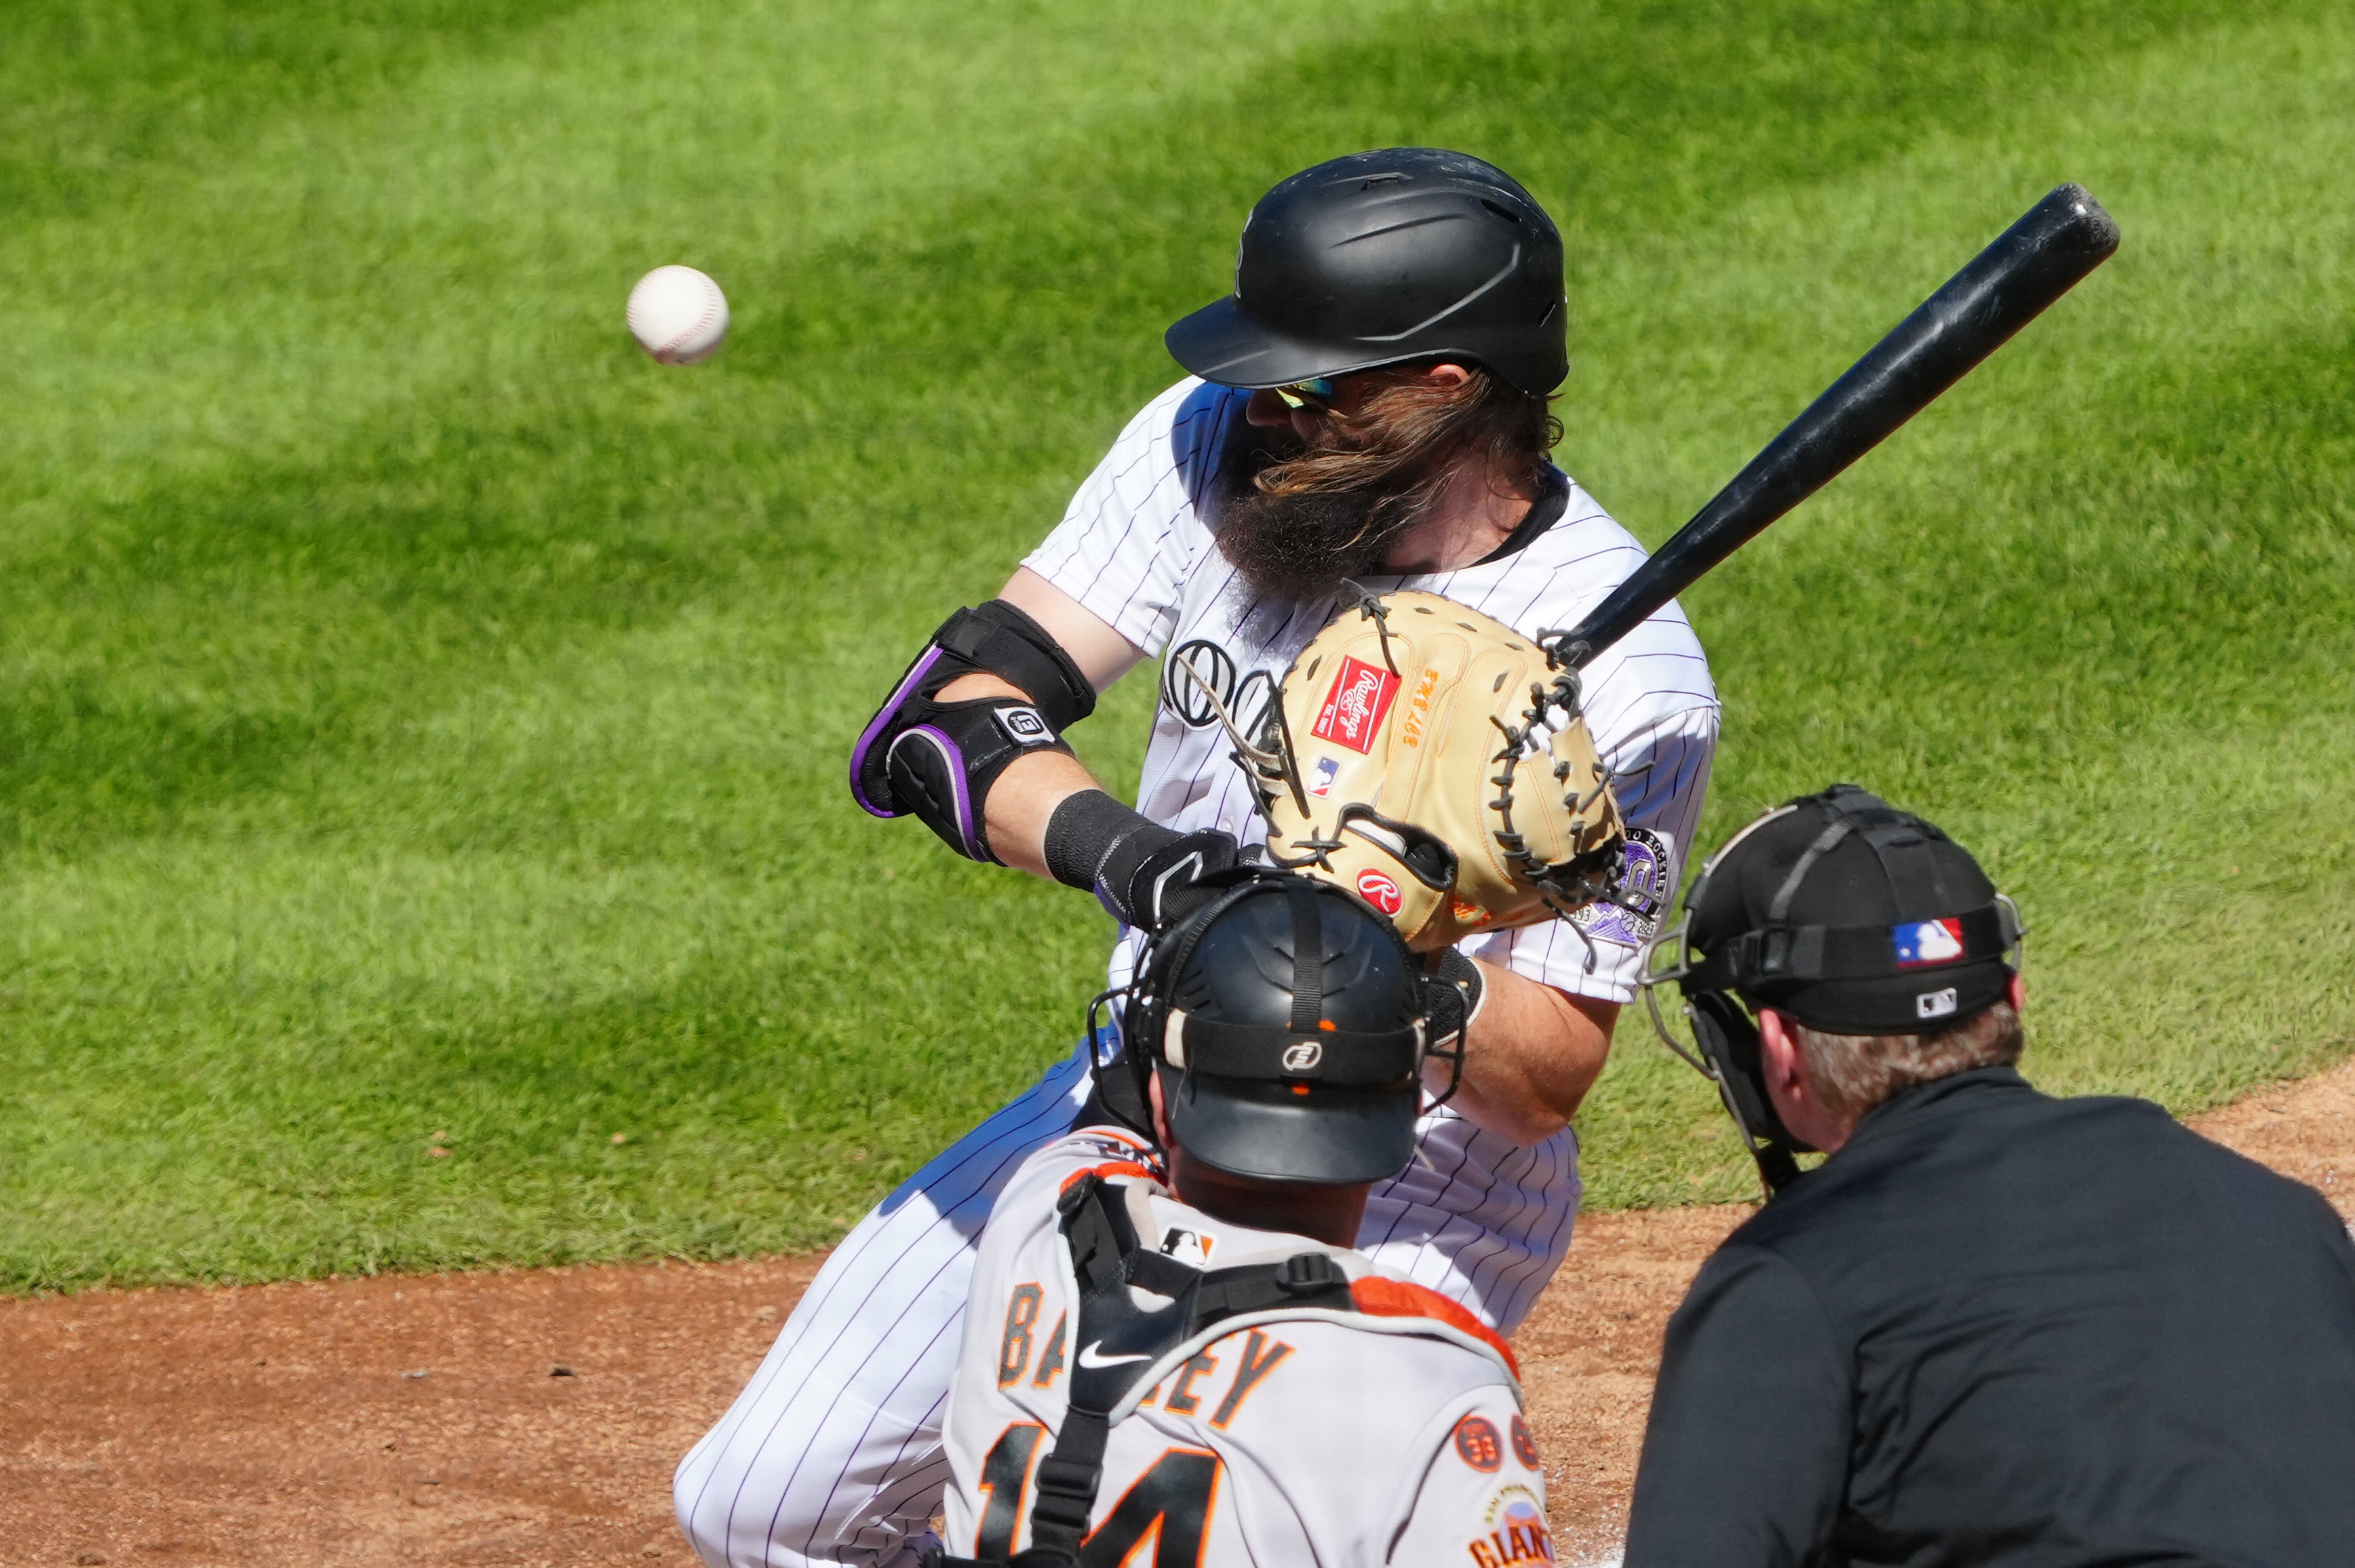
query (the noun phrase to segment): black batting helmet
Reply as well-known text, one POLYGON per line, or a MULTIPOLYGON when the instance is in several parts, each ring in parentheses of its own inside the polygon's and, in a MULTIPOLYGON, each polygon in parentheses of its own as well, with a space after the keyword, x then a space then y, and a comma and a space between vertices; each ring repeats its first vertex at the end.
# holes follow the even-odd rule
POLYGON ((1160 1073, 1170 1134, 1190 1157, 1231 1175, 1257 1179, 1339 1185, 1374 1181, 1397 1174, 1412 1155, 1424 1039, 1419 966, 1389 923, 1339 888, 1284 872, 1251 872, 1156 940, 1146 955, 1123 1016, 1123 1051, 1134 1072, 1160 1073))
POLYGON ((1464 154, 1432 148, 1402 148, 1353 155, 1316 165, 1278 184, 1253 208, 1241 239, 1233 293, 1177 322, 1165 336, 1169 352, 1187 370, 1218 384, 1263 389, 1439 356, 1472 360, 1532 397, 1550 393, 1568 373, 1561 240, 1554 224, 1522 187, 1497 167, 1464 154))

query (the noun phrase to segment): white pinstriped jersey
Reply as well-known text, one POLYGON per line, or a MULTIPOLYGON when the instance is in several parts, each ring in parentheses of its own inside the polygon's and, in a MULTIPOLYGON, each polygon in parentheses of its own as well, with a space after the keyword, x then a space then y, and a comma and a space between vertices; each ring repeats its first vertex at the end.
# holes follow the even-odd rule
MULTIPOLYGON (((1227 657, 1197 657, 1196 666, 1238 692, 1257 670, 1275 680, 1334 609, 1256 599, 1217 550, 1209 520, 1221 453, 1242 419, 1247 394, 1188 378, 1136 415, 1073 498, 1062 522, 1025 563, 1153 656, 1206 639, 1227 657)), ((1417 1160, 1371 1193, 1358 1245, 1511 1334, 1566 1252, 1580 1193, 1574 1136, 1566 1131, 1533 1147, 1513 1145, 1442 1106, 1420 1121, 1417 1160)), ((1705 658, 1680 610, 1671 603, 1597 658, 1583 674, 1585 713, 1601 755, 1621 774, 1616 793, 1635 842, 1654 850, 1656 889, 1671 893, 1700 819, 1720 716, 1705 658)), ((1369 590, 1423 589, 1455 599, 1528 635, 1574 624, 1645 559, 1639 545, 1567 478, 1560 518, 1511 553, 1449 572, 1364 580, 1369 590)), ((1181 831, 1216 827, 1254 843, 1265 830, 1222 731, 1189 725, 1164 692, 1143 770, 1138 809, 1181 831)), ((1584 911, 1577 932, 1561 921, 1467 939, 1466 954, 1568 991, 1623 1002, 1631 999, 1643 929, 1619 911, 1584 911)), ((1111 959, 1112 984, 1125 982, 1138 939, 1124 932, 1111 959)))
MULTIPOLYGON (((1013 1265, 1000 1264, 965 1311, 975 1237, 1024 1157, 1064 1134, 1088 1087, 1084 1046, 879 1205, 829 1258, 744 1393, 681 1466, 675 1488, 682 1526, 713 1568, 837 1563, 904 1565, 951 1470, 952 1550, 972 1550, 989 1456, 1010 1428, 1060 1415, 1039 1383, 1053 1330, 1034 1326, 1021 1377, 999 1390, 993 1361, 950 1414, 954 1467, 939 1445, 964 1317, 983 1340, 969 1362, 1003 1349, 1013 1265)), ((1204 1517, 1218 1546, 1248 1537, 1258 1563, 1391 1562, 1506 1568, 1543 1554, 1539 1477, 1515 1470, 1509 1391, 1476 1367, 1462 1394, 1506 1445, 1496 1471, 1465 1470, 1432 1437, 1461 1415, 1426 1383, 1421 1349, 1394 1374, 1390 1344, 1328 1322, 1276 1337, 1295 1348, 1272 1369, 1245 1329, 1180 1396, 1208 1400, 1209 1431, 1195 1429, 1200 1412, 1168 1412, 1174 1377, 1155 1409, 1127 1424, 1151 1450, 1106 1484, 1110 1507, 1165 1448, 1190 1447, 1274 1484, 1306 1466, 1372 1480, 1346 1518, 1324 1496, 1287 1517, 1261 1501, 1260 1481, 1216 1494, 1204 1517), (1334 1388, 1311 1376, 1330 1413, 1262 1429, 1256 1423, 1292 1405, 1288 1383, 1335 1335, 1334 1350, 1384 1368, 1381 1382, 1334 1388), (1219 1428, 1246 1358, 1266 1374, 1219 1428), (1408 1520, 1432 1522, 1432 1539, 1380 1538, 1408 1520), (1428 1426, 1405 1430, 1411 1406, 1428 1426)), ((1252 670, 1278 676, 1330 609, 1252 602, 1217 554, 1205 517, 1222 443, 1242 416, 1243 395, 1188 379, 1145 409, 1080 490, 1062 523, 1027 563, 1151 655, 1205 637, 1227 652, 1237 684, 1252 670)), ((1379 1264, 1511 1335, 1567 1253, 1580 1194, 1575 1140, 1567 1131, 1534 1147, 1517 1147, 1441 1107, 1419 1124, 1417 1160, 1370 1192, 1357 1245, 1379 1264)), ((1585 679, 1589 720, 1603 753, 1625 774, 1619 796, 1631 825, 1657 836, 1665 890, 1696 827, 1716 732, 1717 706, 1699 646, 1672 606, 1599 660, 1585 679)), ((1369 581, 1367 585, 1433 589, 1528 633, 1572 624, 1641 560, 1636 543, 1568 482, 1560 518, 1507 558, 1431 577, 1369 581)), ((1148 752, 1139 808, 1178 828, 1220 826, 1248 842, 1260 835, 1247 792, 1217 731, 1189 729, 1165 703, 1148 752)), ((1630 993, 1631 931, 1600 925, 1592 973, 1578 938, 1559 923, 1468 942, 1467 952, 1573 991, 1625 999, 1630 993)), ((1003 1211, 1016 1227, 1044 1226, 1049 1211, 1012 1191, 1003 1211)), ((990 1222, 987 1245, 1015 1245, 1017 1234, 990 1222)), ((1486 1463, 1492 1441, 1472 1429, 1469 1451, 1486 1463)), ((1128 971, 1127 943, 1114 954, 1115 978, 1128 971)))
MULTIPOLYGON (((1245 689, 1256 670, 1274 680, 1334 613, 1335 602, 1303 604, 1257 598, 1216 549, 1211 520, 1218 467, 1249 394, 1188 378, 1159 396, 1133 420, 1074 497, 1060 526, 1023 562, 1154 657, 1205 640, 1224 655, 1196 656, 1194 663, 1231 694, 1245 689)), ((1672 892, 1680 859, 1697 827, 1717 734, 1718 703, 1703 654, 1679 608, 1671 603, 1586 668, 1582 689, 1587 720, 1601 755, 1622 777, 1616 790, 1625 818, 1659 852, 1658 888, 1672 892)), ((1480 611, 1528 635, 1573 625, 1644 560, 1643 549, 1576 485, 1566 480, 1567 502, 1558 521, 1510 554, 1444 573, 1362 579, 1373 592, 1421 588, 1480 611)), ((1138 810, 1180 831, 1220 827, 1248 845, 1264 837, 1249 783, 1230 759, 1231 743, 1215 723, 1191 724, 1168 698, 1166 681, 1138 790, 1138 810)), ((1598 909, 1582 916, 1582 935, 1562 921, 1475 936, 1460 945, 1468 955, 1572 993, 1623 1002, 1633 999, 1641 932, 1625 913, 1598 909)), ((1111 983, 1125 982, 1141 939, 1126 931, 1112 958, 1111 983)))
MULTIPOLYGON (((1318 1568, 1508 1568, 1550 1564, 1541 1472, 1508 1357, 1476 1328, 1446 1322, 1447 1306, 1389 1277, 1363 1258, 1303 1238, 1227 1224, 1142 1184, 1131 1190, 1131 1213, 1141 1198, 1158 1249, 1202 1268, 1277 1261, 1303 1251, 1328 1252, 1352 1278, 1354 1296, 1382 1315, 1252 1314, 1145 1367, 1134 1412, 1113 1424, 1082 1562, 1084 1568, 1241 1568, 1267 1563, 1318 1564, 1318 1568)), ((945 1543, 954 1555, 1003 1554, 1029 1546, 1036 1472, 1064 1421, 1071 1361, 1098 1349, 1077 1341, 1076 1287, 1054 1204, 1065 1183, 1085 1170, 1143 1158, 1142 1146, 1112 1128, 1092 1128, 1039 1149, 1010 1179, 984 1231, 943 1434, 953 1477, 945 1492, 945 1543)))

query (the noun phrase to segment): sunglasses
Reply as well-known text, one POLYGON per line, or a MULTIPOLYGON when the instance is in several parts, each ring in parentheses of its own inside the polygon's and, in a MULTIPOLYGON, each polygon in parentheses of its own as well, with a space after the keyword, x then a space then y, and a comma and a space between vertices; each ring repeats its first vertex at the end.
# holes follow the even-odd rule
POLYGON ((1269 389, 1290 409, 1320 408, 1329 403, 1335 391, 1333 379, 1327 378, 1316 378, 1269 389))

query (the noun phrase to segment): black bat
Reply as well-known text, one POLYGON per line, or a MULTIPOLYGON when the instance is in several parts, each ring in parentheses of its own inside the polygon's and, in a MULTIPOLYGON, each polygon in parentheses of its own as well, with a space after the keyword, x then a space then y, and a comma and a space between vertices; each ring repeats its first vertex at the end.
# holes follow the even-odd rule
POLYGON ((1743 544, 1810 496, 1921 411, 2113 253, 2120 241, 2116 224, 2083 187, 2072 183, 2054 189, 1887 335, 1779 434, 1700 511, 1575 628, 1546 636, 1571 667, 1582 667, 1743 544))

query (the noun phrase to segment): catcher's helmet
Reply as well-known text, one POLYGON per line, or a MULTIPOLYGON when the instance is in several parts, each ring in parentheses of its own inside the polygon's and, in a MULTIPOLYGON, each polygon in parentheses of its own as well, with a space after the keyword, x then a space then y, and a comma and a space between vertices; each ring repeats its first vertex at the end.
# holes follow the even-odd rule
POLYGON ((1352 155, 1319 165, 1279 183, 1254 207, 1241 239, 1233 294, 1180 319, 1166 334, 1167 347, 1183 367, 1209 382, 1263 389, 1442 355, 1476 362, 1532 397, 1548 394, 1567 374, 1561 238, 1551 220, 1516 180, 1477 158, 1435 148, 1404 148, 1352 155))
POLYGON ((1169 1132, 1189 1157, 1229 1174, 1256 1179, 1344 1185, 1395 1176, 1410 1158, 1420 1103, 1424 1033, 1419 970, 1389 923, 1339 888, 1282 872, 1250 871, 1158 939, 1147 954, 1123 1017, 1124 1052, 1134 1072, 1160 1073, 1169 1132))

